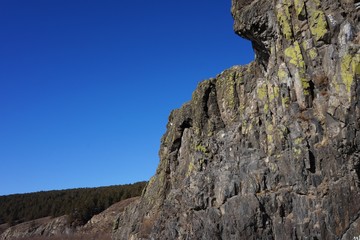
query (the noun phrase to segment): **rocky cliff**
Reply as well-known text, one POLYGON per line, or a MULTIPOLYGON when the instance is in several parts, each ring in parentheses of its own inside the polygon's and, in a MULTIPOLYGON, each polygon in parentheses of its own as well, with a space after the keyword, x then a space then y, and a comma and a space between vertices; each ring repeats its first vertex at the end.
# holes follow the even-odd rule
POLYGON ((237 34, 252 41, 257 60, 246 66, 236 66, 223 72, 216 77, 199 84, 190 101, 170 114, 167 130, 161 141, 160 162, 156 174, 149 183, 139 203, 128 208, 119 218, 113 235, 115 239, 354 239, 360 235, 360 55, 359 46, 359 1, 348 0, 233 0, 231 9, 234 20, 234 29, 237 34))

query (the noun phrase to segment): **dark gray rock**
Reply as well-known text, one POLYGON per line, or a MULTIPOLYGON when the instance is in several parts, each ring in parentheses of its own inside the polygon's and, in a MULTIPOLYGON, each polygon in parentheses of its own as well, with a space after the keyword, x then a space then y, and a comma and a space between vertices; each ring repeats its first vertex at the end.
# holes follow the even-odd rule
POLYGON ((236 66, 221 73, 215 78, 200 83, 192 95, 192 100, 170 114, 167 130, 161 141, 160 162, 156 175, 151 179, 139 203, 133 205, 118 217, 119 224, 113 235, 114 239, 355 239, 360 236, 360 90, 359 11, 352 0, 275 0, 233 0, 232 7, 235 33, 252 41, 256 54, 256 60, 246 66, 236 66))

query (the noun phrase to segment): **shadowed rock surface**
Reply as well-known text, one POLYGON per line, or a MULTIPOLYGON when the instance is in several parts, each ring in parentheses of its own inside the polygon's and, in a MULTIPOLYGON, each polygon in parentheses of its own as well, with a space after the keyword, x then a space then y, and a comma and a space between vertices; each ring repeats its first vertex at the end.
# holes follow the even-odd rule
POLYGON ((352 0, 274 0, 248 1, 233 0, 231 9, 234 19, 234 29, 237 34, 252 41, 256 54, 256 60, 247 66, 236 66, 223 72, 214 78, 199 84, 190 101, 170 114, 167 130, 161 141, 160 161, 156 174, 149 183, 139 203, 132 205, 118 218, 118 225, 113 234, 113 239, 304 239, 353 239, 360 235, 360 93, 359 11, 352 0))

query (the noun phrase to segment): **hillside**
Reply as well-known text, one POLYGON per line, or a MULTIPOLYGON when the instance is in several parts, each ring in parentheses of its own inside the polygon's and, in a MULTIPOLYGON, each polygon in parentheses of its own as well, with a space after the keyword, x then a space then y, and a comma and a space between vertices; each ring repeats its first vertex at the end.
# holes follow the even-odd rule
POLYGON ((150 181, 138 204, 133 204, 118 217, 118 227, 113 235, 113 239, 265 239, 354 239, 360 235, 360 109, 360 67, 359 2, 351 0, 274 0, 232 0, 235 33, 251 41, 257 57, 255 61, 245 66, 235 66, 224 71, 214 78, 201 82, 194 92, 190 101, 170 114, 167 130, 162 139, 160 150, 160 161, 156 174, 150 181))
POLYGON ((133 197, 140 196, 147 182, 139 182, 134 184, 107 186, 109 187, 87 188, 72 189, 66 190, 48 191, 24 194, 17 194, 5 196, 0 196, 0 225, 7 223, 11 226, 24 222, 50 216, 54 218, 59 216, 68 215, 68 220, 70 225, 73 226, 83 225, 95 215, 103 211, 116 202, 133 197))
POLYGON ((51 217, 46 217, 19 224, 9 228, 1 234, 0 231, 0 240, 7 240, 17 239, 28 240, 55 240, 59 239, 86 240, 110 240, 112 231, 116 217, 120 213, 131 203, 133 203, 137 201, 139 197, 135 197, 126 199, 114 204, 102 212, 94 216, 83 226, 79 226, 75 228, 70 226, 68 220, 68 215, 53 218, 51 217))

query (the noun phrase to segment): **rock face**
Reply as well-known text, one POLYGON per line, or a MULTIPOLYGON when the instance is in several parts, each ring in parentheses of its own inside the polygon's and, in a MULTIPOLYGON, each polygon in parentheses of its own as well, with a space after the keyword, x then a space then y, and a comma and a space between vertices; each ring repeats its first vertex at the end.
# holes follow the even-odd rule
POLYGON ((79 233, 96 235, 101 236, 105 234, 110 234, 112 230, 114 227, 114 223, 117 218, 117 216, 119 212, 123 212, 126 207, 130 204, 137 201, 139 197, 132 197, 134 198, 130 198, 126 199, 114 204, 102 212, 98 214, 93 216, 85 225, 81 227, 77 230, 79 233))
POLYGON ((360 236, 360 52, 359 48, 360 36, 358 1, 348 0, 232 0, 235 33, 252 41, 257 60, 246 66, 236 66, 221 73, 215 78, 200 83, 194 92, 191 101, 171 113, 166 132, 161 141, 160 162, 156 174, 151 180, 138 204, 131 205, 118 219, 119 224, 113 235, 114 239, 355 239, 360 236))

